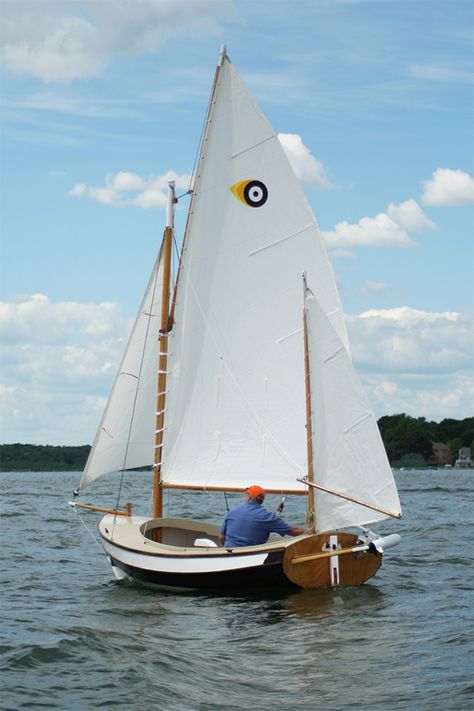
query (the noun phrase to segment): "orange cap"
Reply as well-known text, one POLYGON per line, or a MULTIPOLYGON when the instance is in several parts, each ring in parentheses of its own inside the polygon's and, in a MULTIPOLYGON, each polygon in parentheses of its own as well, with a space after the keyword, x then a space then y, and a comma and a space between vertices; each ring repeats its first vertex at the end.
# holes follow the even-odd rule
POLYGON ((249 497, 254 498, 258 498, 256 497, 261 496, 265 497, 266 493, 264 489, 258 485, 252 485, 245 490, 245 492, 249 497))

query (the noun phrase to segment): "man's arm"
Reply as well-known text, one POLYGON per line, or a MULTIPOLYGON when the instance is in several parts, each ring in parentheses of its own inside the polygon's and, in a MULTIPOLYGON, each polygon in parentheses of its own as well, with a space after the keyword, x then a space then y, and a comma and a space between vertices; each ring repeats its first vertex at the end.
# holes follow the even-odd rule
POLYGON ((291 527, 286 521, 275 514, 265 509, 262 511, 263 517, 267 524, 269 533, 274 532, 282 536, 290 535, 291 536, 297 536, 305 533, 304 529, 297 526, 291 527))
POLYGON ((290 531, 289 530, 288 535, 292 536, 296 536, 304 534, 305 532, 304 528, 299 527, 295 526, 296 527, 292 527, 290 531))

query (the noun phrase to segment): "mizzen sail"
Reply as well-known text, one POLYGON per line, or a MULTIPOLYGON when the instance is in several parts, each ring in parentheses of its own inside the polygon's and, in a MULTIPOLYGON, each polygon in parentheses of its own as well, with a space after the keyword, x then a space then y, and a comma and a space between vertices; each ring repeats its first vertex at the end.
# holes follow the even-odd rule
MULTIPOLYGON (((314 458, 313 466, 315 483, 388 512, 397 517, 402 513, 393 474, 388 461, 375 417, 345 346, 313 294, 307 289, 305 303, 308 331, 311 388, 311 400, 314 458)), ((315 495, 316 532, 324 532, 333 529, 364 525, 388 518, 387 514, 332 494, 316 490, 315 495)))

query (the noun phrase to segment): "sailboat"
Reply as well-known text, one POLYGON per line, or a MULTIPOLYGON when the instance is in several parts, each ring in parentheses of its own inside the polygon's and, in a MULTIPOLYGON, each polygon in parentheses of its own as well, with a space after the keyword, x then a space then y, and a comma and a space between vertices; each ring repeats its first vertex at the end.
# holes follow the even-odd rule
POLYGON ((343 314, 333 272, 314 216, 277 136, 237 72, 224 47, 220 51, 191 189, 190 202, 177 273, 173 275, 171 265, 176 198, 174 182, 169 184, 166 224, 160 250, 72 506, 102 511, 98 527, 100 541, 116 576, 175 590, 222 590, 359 585, 373 576, 380 567, 384 550, 401 540, 397 534, 380 537, 367 526, 402 514, 397 490, 373 413, 352 364, 343 314), (224 547, 219 540, 219 527, 205 521, 163 516, 163 492, 167 490, 242 492, 255 482, 271 493, 301 495, 307 504, 305 533, 296 537, 271 537, 265 544, 233 548, 224 547), (152 509, 144 516, 134 514, 130 504, 109 509, 78 502, 77 496, 103 474, 133 470, 153 466, 152 509))

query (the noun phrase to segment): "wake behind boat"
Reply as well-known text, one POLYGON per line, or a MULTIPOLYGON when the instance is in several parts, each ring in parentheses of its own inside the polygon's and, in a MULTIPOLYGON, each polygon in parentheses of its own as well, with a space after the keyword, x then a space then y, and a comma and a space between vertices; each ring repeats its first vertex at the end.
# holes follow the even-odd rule
MULTIPOLYGON (((164 239, 76 495, 105 473, 154 466, 153 511, 146 517, 132 515, 131 509, 106 511, 98 526, 101 542, 116 575, 173 589, 250 590, 288 585, 307 587, 361 584, 380 568, 383 550, 399 541, 397 534, 381 539, 361 527, 401 515, 398 494, 375 419, 350 358, 344 319, 333 272, 318 228, 302 190, 275 133, 249 93, 223 48, 220 54, 205 123, 175 286, 170 272, 176 198, 171 182, 164 239), (255 480, 268 492, 303 495, 307 502, 306 533, 295 538, 272 539, 261 545, 231 548, 221 546, 218 527, 193 520, 163 517, 163 490, 176 489, 242 492, 255 480)), ((76 508, 94 508, 74 502, 76 508)))

